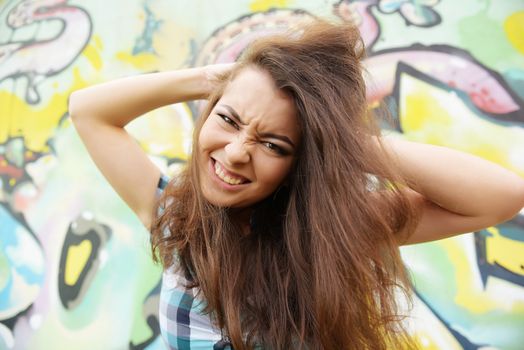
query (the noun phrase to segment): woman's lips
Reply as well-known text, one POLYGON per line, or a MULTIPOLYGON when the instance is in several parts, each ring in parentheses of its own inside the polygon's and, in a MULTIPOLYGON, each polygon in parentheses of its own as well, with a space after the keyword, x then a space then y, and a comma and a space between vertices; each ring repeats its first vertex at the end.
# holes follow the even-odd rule
POLYGON ((230 171, 225 168, 222 163, 212 158, 211 157, 212 165, 212 169, 217 178, 218 178, 225 184, 232 186, 236 186, 245 184, 251 181, 245 177, 230 171))

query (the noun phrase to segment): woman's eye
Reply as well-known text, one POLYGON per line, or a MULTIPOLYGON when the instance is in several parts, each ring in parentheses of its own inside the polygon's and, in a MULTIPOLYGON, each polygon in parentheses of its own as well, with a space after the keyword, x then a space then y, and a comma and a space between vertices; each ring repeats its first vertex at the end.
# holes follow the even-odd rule
POLYGON ((288 153, 283 149, 275 144, 270 142, 263 142, 262 144, 267 148, 273 152, 274 152, 280 155, 284 155, 288 153))
POLYGON ((222 120, 228 124, 229 124, 234 127, 234 128, 238 130, 239 128, 237 124, 237 123, 227 116, 223 114, 218 114, 218 115, 222 120))

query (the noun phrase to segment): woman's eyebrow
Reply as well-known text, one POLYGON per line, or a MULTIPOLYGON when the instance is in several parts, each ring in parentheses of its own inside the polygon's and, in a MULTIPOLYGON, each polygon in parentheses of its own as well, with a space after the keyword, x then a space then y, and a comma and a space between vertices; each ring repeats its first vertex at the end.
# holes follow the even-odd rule
MULTIPOLYGON (((282 141, 288 143, 291 147, 296 148, 294 144, 287 136, 270 133, 260 133, 259 136, 261 137, 274 138, 282 141)), ((219 105, 227 109, 238 122, 242 125, 247 125, 240 117, 236 111, 230 106, 225 104, 221 104, 219 105)))
POLYGON ((238 113, 230 106, 225 104, 223 104, 219 105, 227 109, 237 120, 241 125, 247 125, 240 117, 238 113))

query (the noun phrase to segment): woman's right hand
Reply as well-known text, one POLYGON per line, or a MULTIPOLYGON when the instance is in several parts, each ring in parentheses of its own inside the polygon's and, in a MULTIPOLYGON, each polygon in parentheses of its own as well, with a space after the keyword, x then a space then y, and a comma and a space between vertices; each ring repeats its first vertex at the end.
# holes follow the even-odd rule
POLYGON ((72 93, 69 100, 69 111, 75 127, 95 164, 120 196, 138 216, 145 226, 149 228, 154 212, 156 188, 160 175, 160 171, 134 139, 130 136, 124 128, 130 121, 152 110, 166 105, 193 100, 208 98, 209 94, 217 88, 218 84, 235 64, 221 64, 208 66, 132 76, 93 86, 72 93))
POLYGON ((209 97, 221 82, 226 79, 235 66, 235 63, 226 63, 224 64, 220 64, 208 65, 203 67, 206 84, 206 92, 207 90, 206 96, 209 97))

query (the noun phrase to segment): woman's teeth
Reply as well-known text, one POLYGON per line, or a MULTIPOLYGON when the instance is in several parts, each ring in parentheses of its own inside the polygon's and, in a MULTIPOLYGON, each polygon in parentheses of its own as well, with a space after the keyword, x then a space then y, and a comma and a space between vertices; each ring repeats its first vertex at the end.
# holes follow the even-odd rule
POLYGON ((242 184, 243 180, 236 178, 234 178, 224 174, 224 172, 218 163, 219 162, 215 162, 215 166, 214 164, 215 169, 215 173, 220 179, 229 184, 234 185, 242 184))

